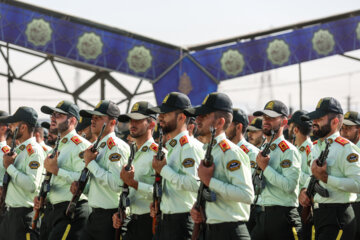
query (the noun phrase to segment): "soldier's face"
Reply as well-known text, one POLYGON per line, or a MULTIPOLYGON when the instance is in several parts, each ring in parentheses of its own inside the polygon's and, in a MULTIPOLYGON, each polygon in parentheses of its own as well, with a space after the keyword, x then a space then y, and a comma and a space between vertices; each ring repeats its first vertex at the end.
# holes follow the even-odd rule
POLYGON ((262 121, 263 129, 263 133, 268 136, 271 136, 271 130, 279 130, 280 126, 281 128, 282 120, 283 120, 281 116, 277 117, 271 117, 267 115, 264 115, 263 118, 263 123, 262 121))
POLYGON ((248 131, 248 141, 252 144, 256 146, 257 146, 262 143, 263 139, 263 134, 262 130, 258 130, 260 131, 248 131))
POLYGON ((68 115, 56 112, 53 112, 51 116, 50 132, 56 134, 57 132, 61 132, 60 133, 65 131, 68 130, 69 126, 69 117, 68 115))
POLYGON ((357 126, 343 125, 341 129, 341 136, 348 139, 355 144, 359 141, 359 126, 357 126))
POLYGON ((147 119, 138 120, 130 119, 129 123, 129 127, 130 135, 132 138, 138 138, 142 136, 146 133, 149 128, 149 123, 147 119))
MULTIPOLYGON (((91 132, 94 134, 98 136, 100 133, 104 124, 105 123, 109 123, 109 119, 108 116, 100 116, 94 115, 92 116, 91 125, 91 132)), ((107 127, 109 127, 108 125, 107 127)))
POLYGON ((232 122, 228 128, 227 128, 225 132, 228 139, 231 140, 236 136, 236 126, 234 122, 232 122))
POLYGON ((316 119, 313 120, 313 134, 315 137, 322 138, 328 135, 331 131, 331 119, 329 119, 328 115, 323 116, 323 117, 316 119))
POLYGON ((172 111, 174 112, 171 112, 159 114, 159 123, 163 130, 164 134, 170 133, 170 132, 174 131, 177 127, 177 120, 178 116, 180 113, 176 111, 172 111))
POLYGON ((214 126, 215 120, 215 118, 214 113, 208 113, 210 114, 205 114, 197 116, 196 121, 196 122, 198 125, 198 130, 197 132, 199 136, 205 136, 210 134, 210 127, 214 126))
POLYGON ((21 122, 14 122, 16 123, 11 123, 10 122, 9 127, 11 131, 11 134, 14 134, 15 133, 15 129, 18 127, 19 127, 16 137, 16 139, 18 139, 22 137, 23 135, 23 130, 21 128, 21 122))

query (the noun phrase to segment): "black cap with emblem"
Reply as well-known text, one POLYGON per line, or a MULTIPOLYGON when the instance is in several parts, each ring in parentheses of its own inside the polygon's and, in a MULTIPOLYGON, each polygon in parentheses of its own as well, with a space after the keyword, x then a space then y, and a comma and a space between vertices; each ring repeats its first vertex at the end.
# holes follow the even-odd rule
POLYGON ((118 118, 120 114, 120 110, 118 106, 113 102, 108 100, 101 100, 96 106, 94 110, 81 110, 80 113, 81 116, 90 118, 94 115, 100 116, 104 116, 106 115, 111 117, 118 118))
POLYGON ((156 114, 155 114, 151 111, 149 109, 154 107, 153 105, 146 101, 138 101, 140 102, 136 102, 132 107, 131 112, 127 114, 123 114, 119 116, 118 120, 121 122, 126 122, 130 120, 130 119, 139 120, 145 119, 151 117, 154 119, 156 119, 156 114))
POLYGON ((208 94, 203 101, 202 105, 201 105, 197 107, 191 108, 185 111, 188 115, 193 116, 203 115, 206 114, 217 111, 223 111, 231 113, 233 113, 232 105, 232 101, 231 100, 226 94, 218 92, 214 92, 209 94, 208 94))
POLYGON ((262 118, 254 118, 251 122, 247 129, 247 131, 261 131, 262 129, 262 118))
POLYGON ((285 117, 289 115, 289 112, 287 106, 282 102, 277 100, 274 100, 270 101, 265 105, 264 110, 254 112, 253 115, 255 116, 259 116, 266 115, 273 118, 281 116, 285 116, 285 117))
POLYGON ((176 110, 183 110, 187 109, 191 107, 191 103, 190 100, 187 95, 184 94, 179 92, 172 92, 168 94, 167 94, 163 100, 162 104, 156 107, 150 108, 149 110, 153 113, 160 113, 158 114, 172 112, 176 110))
POLYGON ((290 119, 289 118, 288 125, 290 125, 292 123, 308 128, 312 126, 312 122, 309 120, 310 121, 306 121, 302 120, 302 116, 305 116, 308 112, 304 110, 299 110, 295 112, 294 113, 290 119))
POLYGON ((90 126, 91 124, 91 118, 82 117, 81 116, 78 124, 76 128, 76 131, 81 131, 90 126))
POLYGON ((79 109, 79 107, 75 104, 69 101, 64 100, 64 101, 59 102, 56 106, 56 107, 43 106, 41 107, 41 111, 46 114, 51 114, 54 112, 63 113, 61 114, 71 115, 75 117, 78 121, 80 120, 79 109))
POLYGON ((238 108, 233 108, 233 122, 240 123, 243 125, 243 128, 247 128, 249 123, 248 117, 244 111, 238 108))
POLYGON ((30 107, 19 107, 15 113, 13 115, 0 117, 0 122, 3 123, 13 123, 22 121, 26 122, 30 125, 34 127, 35 127, 37 122, 38 116, 37 112, 32 108, 30 107))
POLYGON ((327 97, 320 99, 315 110, 301 117, 302 120, 304 121, 309 120, 318 119, 329 113, 334 113, 343 114, 343 111, 339 101, 332 97, 327 97))
POLYGON ((354 111, 348 111, 344 116, 343 124, 349 126, 353 126, 360 125, 360 114, 358 112, 354 111))

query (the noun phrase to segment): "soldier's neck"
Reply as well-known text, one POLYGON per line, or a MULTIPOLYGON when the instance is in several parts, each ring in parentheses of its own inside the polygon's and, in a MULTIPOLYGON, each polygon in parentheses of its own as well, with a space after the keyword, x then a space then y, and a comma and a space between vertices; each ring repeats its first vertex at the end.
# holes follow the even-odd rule
POLYGON ((323 141, 327 138, 334 134, 335 133, 339 131, 336 129, 333 130, 328 134, 324 137, 319 139, 321 140, 322 141, 323 141))
POLYGON ((64 137, 73 130, 74 130, 74 127, 73 126, 69 126, 68 130, 65 131, 60 133, 60 138, 63 138, 64 137))
MULTIPOLYGON (((283 135, 283 128, 281 127, 277 132, 274 137, 273 141, 274 141, 278 138, 283 135)), ((271 138, 271 135, 269 136, 266 135, 266 139, 268 143, 269 142, 271 138)))
POLYGON ((186 125, 184 124, 179 126, 175 129, 175 130, 169 133, 168 134, 170 139, 174 138, 175 137, 182 132, 186 130, 187 130, 186 125))
POLYGON ((18 140, 20 144, 26 141, 32 137, 34 136, 31 134, 24 134, 18 139, 16 140, 18 140))
POLYGON ((295 146, 301 146, 306 140, 307 138, 308 137, 302 134, 298 134, 296 137, 295 142, 295 146))
POLYGON ((235 144, 239 143, 243 138, 244 138, 242 134, 238 135, 236 135, 230 140, 235 144))
POLYGON ((5 134, 1 134, 0 137, 0 142, 6 141, 6 138, 5 134))
POLYGON ((139 149, 143 146, 143 144, 146 142, 152 137, 151 132, 152 131, 149 131, 147 132, 143 135, 135 139, 136 145, 138 150, 139 149))

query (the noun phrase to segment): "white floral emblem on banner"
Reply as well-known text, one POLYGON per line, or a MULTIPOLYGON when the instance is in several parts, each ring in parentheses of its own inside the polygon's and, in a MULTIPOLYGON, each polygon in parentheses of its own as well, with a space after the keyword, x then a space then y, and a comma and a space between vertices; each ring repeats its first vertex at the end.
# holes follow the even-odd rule
POLYGON ((152 56, 149 49, 148 49, 143 46, 135 46, 134 48, 130 50, 128 54, 127 61, 128 64, 130 69, 137 73, 140 72, 145 72, 151 67, 152 63, 152 56))
POLYGON ((52 30, 50 26, 50 23, 45 21, 44 19, 34 19, 29 23, 27 25, 27 29, 26 27, 25 35, 27 36, 27 40, 36 46, 43 46, 45 45, 51 40, 52 30))
POLYGON ((320 55, 327 55, 334 50, 335 43, 333 35, 327 30, 325 30, 321 29, 314 33, 312 40, 313 49, 320 55))
POLYGON ((270 62, 275 65, 282 65, 287 62, 289 61, 290 54, 290 50, 288 45, 284 40, 276 39, 270 42, 266 51, 267 52, 267 56, 270 62))
POLYGON ((88 60, 91 59, 96 59, 102 52, 103 43, 102 42, 101 37, 96 34, 92 32, 85 33, 78 39, 77 48, 80 56, 81 56, 88 60))
POLYGON ((227 75, 231 75, 235 76, 242 72, 245 64, 244 58, 242 54, 237 50, 230 49, 223 53, 223 54, 220 61, 221 63, 221 68, 227 75))

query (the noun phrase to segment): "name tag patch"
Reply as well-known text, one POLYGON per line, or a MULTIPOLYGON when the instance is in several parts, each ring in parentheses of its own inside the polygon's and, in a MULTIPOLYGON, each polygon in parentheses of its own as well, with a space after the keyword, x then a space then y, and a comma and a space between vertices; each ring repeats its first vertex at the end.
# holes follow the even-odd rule
POLYGON ((240 161, 236 160, 231 160, 229 163, 228 161, 227 168, 229 171, 234 171, 240 169, 241 164, 240 161))

